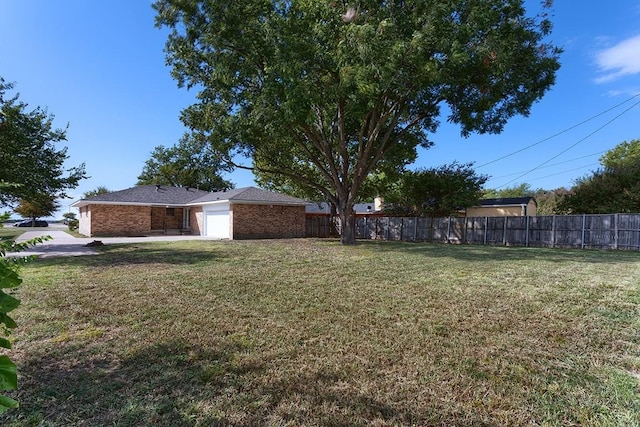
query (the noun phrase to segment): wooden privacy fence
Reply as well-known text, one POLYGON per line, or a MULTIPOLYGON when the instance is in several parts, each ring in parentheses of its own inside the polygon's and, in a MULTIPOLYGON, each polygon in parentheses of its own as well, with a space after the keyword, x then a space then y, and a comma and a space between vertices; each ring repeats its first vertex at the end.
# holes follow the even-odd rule
MULTIPOLYGON (((390 240, 420 242, 435 242, 467 244, 596 249, 640 250, 640 214, 606 214, 604 215, 567 215, 512 217, 451 217, 447 218, 405 217, 357 217, 356 222, 356 238, 361 239, 390 240)), ((328 217, 307 217, 307 237, 327 237, 335 234, 340 224, 328 217)))

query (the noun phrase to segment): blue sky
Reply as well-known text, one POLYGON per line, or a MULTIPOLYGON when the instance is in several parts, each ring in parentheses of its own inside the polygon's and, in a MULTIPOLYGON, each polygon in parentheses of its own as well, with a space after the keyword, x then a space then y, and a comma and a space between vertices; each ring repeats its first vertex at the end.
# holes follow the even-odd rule
MULTIPOLYGON (((15 84, 22 100, 33 106, 46 107, 55 117, 58 128, 68 125, 67 142, 70 166, 85 162, 89 177, 71 194, 75 199, 101 185, 115 191, 133 186, 153 148, 159 145, 170 146, 177 142, 185 130, 179 120, 179 112, 193 101, 195 93, 177 87, 166 66, 163 49, 167 32, 154 27, 154 13, 147 0, 0 0, 0 76, 15 84)), ((640 80, 640 0, 617 0, 606 2, 591 0, 556 0, 553 11, 554 32, 549 40, 564 49, 556 84, 541 101, 534 105, 529 117, 512 118, 502 134, 461 138, 457 127, 444 123, 432 137, 435 147, 420 152, 419 159, 412 167, 431 167, 454 161, 475 162, 478 172, 492 176, 486 187, 493 188, 529 183, 532 187, 550 189, 571 185, 574 180, 597 168, 599 155, 623 141, 640 138, 640 80)), ((227 176, 239 187, 254 185, 252 175, 244 170, 227 176)), ((539 11, 539 0, 527 0, 530 12, 539 11)), ((64 200, 62 211, 73 201, 64 200)))

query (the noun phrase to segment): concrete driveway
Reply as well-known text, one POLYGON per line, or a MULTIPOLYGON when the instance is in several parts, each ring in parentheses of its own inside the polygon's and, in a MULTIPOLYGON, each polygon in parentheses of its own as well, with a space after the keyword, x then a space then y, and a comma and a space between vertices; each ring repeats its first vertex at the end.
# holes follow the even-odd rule
POLYGON ((29 250, 17 253, 8 253, 7 256, 24 256, 35 255, 41 258, 47 258, 69 256, 76 256, 97 255, 98 253, 94 248, 84 246, 88 243, 98 240, 106 245, 110 244, 133 243, 160 241, 201 240, 214 240, 216 239, 200 236, 191 236, 187 235, 169 236, 129 237, 89 238, 77 238, 55 227, 50 227, 50 229, 43 229, 28 231, 24 233, 16 239, 16 242, 23 242, 38 237, 49 235, 52 239, 31 248, 29 250))

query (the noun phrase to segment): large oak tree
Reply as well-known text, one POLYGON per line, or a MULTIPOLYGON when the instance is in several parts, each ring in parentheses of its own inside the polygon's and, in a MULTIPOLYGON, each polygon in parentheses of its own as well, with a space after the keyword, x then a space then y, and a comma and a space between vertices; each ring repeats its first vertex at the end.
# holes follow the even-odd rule
MULTIPOLYGON (((498 133, 512 115, 528 115, 531 105, 554 84, 560 50, 544 41, 552 26, 544 14, 528 16, 521 0, 360 0, 352 2, 329 0, 158 0, 153 4, 157 12, 157 25, 171 28, 166 47, 167 60, 179 85, 198 89, 198 102, 183 111, 182 120, 195 133, 204 137, 232 163, 240 154, 254 160, 250 167, 261 173, 285 177, 320 194, 336 206, 343 223, 342 243, 355 243, 353 205, 368 175, 382 164, 414 157, 417 146, 430 147, 429 135, 437 129, 441 116, 460 125, 463 137, 473 132, 498 133)), ((546 11, 551 1, 545 1, 540 10, 546 11)))

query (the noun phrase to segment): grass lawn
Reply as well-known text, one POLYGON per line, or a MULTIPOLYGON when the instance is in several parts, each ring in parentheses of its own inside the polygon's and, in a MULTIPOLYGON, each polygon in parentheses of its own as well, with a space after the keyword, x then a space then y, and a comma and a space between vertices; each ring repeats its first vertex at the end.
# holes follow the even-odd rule
POLYGON ((236 426, 396 426, 501 426, 536 425, 640 426, 640 253, 368 242, 345 248, 335 241, 304 240, 227 242, 197 241, 104 246, 100 256, 38 260, 23 268, 24 283, 17 293, 23 302, 15 315, 18 325, 12 357, 19 366, 20 390, 9 395, 21 401, 21 407, 0 417, 2 426, 142 426, 146 425, 187 426, 231 425, 236 426))
POLYGON ((0 241, 3 240, 15 240, 15 239, 26 231, 25 228, 21 228, 9 226, 2 226, 4 227, 0 227, 0 241))

